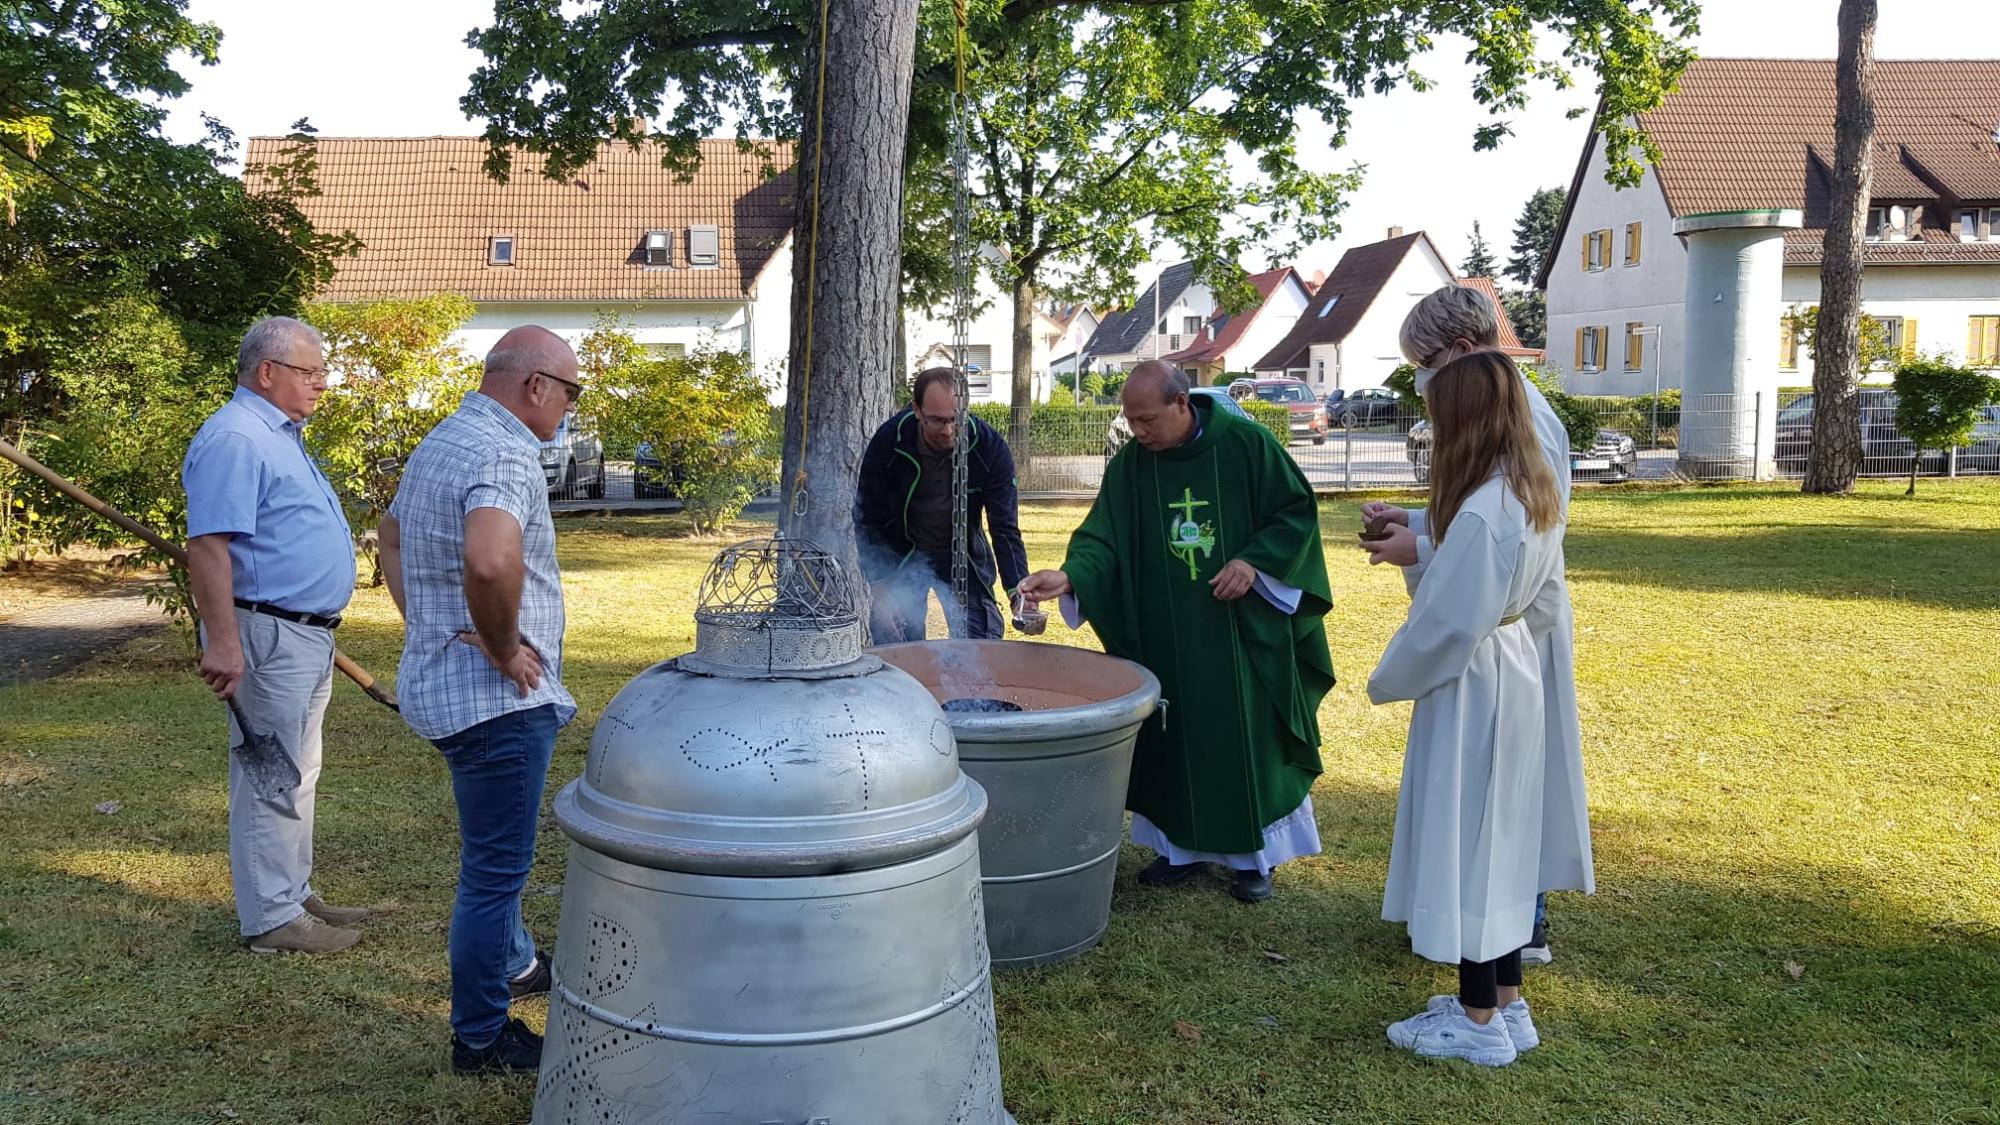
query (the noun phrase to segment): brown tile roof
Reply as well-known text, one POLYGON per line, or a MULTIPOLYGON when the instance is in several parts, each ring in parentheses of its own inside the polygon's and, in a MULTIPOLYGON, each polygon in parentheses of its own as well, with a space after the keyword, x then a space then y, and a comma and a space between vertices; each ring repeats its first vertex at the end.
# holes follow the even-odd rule
MULTIPOLYGON (((1674 92, 1639 122, 1662 150, 1655 172, 1669 210, 1675 217, 1704 212, 1788 208, 1805 212, 1805 230, 1787 234, 1787 262, 1817 262, 1830 199, 1828 171, 1834 150, 1836 86, 1833 60, 1708 58, 1691 62, 1674 92)), ((1877 60, 1874 73, 1877 124, 1871 196, 1877 200, 1925 203, 1925 223, 1941 237, 1917 243, 1869 243, 1865 255, 1871 265, 1920 261, 1989 261, 2000 257, 1995 243, 1961 243, 1946 234, 1956 202, 2000 202, 2000 146, 1992 137, 2000 122, 2000 59, 1975 60, 1877 60)), ((1586 144, 1571 184, 1570 200, 1574 202, 1598 137, 1594 133, 1586 144)), ((1546 254, 1540 285, 1562 254, 1546 254)), ((1567 236, 1567 205, 1561 228, 1567 236)))
MULTIPOLYGON (((478 301, 741 300, 794 223, 790 145, 775 145, 771 160, 781 171, 767 179, 763 159, 728 140, 702 141, 702 165, 688 184, 660 165, 657 153, 609 144, 567 184, 545 179, 534 156, 517 158, 510 183, 499 184, 484 173, 485 142, 477 138, 320 138, 318 145, 320 195, 302 203, 307 215, 322 231, 352 230, 365 244, 359 256, 345 259, 321 298, 344 301, 453 291, 478 301), (687 227, 714 224, 720 241, 719 268, 688 269, 687 227), (644 267, 642 245, 649 228, 673 231, 673 268, 644 267), (515 265, 488 266, 488 240, 497 234, 515 237, 515 265)), ((277 159, 284 138, 252 138, 245 157, 248 169, 277 159)))
POLYGON ((1537 358, 1543 356, 1543 350, 1528 347, 1522 343, 1509 317, 1497 286, 1493 279, 1485 277, 1468 277, 1457 280, 1460 286, 1477 290, 1487 297, 1495 309, 1498 320, 1498 346, 1500 351, 1511 356, 1537 358))
POLYGON ((1256 370, 1282 370, 1304 366, 1310 345, 1336 342, 1345 338, 1356 325, 1407 254, 1421 240, 1430 243, 1424 231, 1419 231, 1348 250, 1317 290, 1301 319, 1281 342, 1253 365, 1256 370))
POLYGON ((1258 294, 1257 304, 1237 314, 1218 313, 1210 320, 1205 333, 1206 339, 1190 347, 1161 357, 1168 362, 1206 362, 1222 356, 1235 346, 1289 275, 1296 277, 1296 272, 1290 266, 1254 275, 1248 279, 1258 294))

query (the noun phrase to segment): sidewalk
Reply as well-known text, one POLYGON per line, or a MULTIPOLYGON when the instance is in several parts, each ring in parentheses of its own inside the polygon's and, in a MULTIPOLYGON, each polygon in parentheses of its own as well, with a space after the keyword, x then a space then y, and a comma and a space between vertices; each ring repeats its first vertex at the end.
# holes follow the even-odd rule
POLYGON ((0 621, 0 686, 41 680, 72 670, 94 657, 168 625, 159 607, 147 603, 139 586, 128 591, 72 600, 0 621))

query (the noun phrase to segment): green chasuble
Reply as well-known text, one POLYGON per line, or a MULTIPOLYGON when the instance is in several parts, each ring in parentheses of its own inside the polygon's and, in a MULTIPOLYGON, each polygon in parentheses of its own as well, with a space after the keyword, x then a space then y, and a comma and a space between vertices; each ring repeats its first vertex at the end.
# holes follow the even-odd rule
POLYGON ((1335 681, 1323 620, 1331 604, 1314 495, 1297 465, 1267 429, 1195 397, 1200 437, 1174 449, 1154 454, 1132 440, 1110 460, 1094 507, 1071 539, 1064 565, 1080 607, 1109 653, 1144 664, 1162 683, 1163 710, 1140 730, 1126 806, 1150 819, 1175 845, 1186 850, 1232 854, 1259 851, 1265 826, 1297 809, 1320 770, 1317 707, 1335 681), (1289 617, 1254 590, 1231 602, 1217 600, 1208 582, 1236 558, 1303 592, 1297 612, 1289 617))

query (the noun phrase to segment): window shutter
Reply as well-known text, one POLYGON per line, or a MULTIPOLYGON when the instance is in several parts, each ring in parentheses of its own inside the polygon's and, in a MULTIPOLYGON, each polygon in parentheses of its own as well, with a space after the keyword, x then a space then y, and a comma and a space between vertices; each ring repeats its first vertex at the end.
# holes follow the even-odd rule
POLYGON ((1581 256, 1580 267, 1582 271, 1587 272, 1591 269, 1595 242, 1595 232, 1588 232, 1581 243, 1581 256))
POLYGON ((1780 328, 1781 332, 1779 359, 1779 367, 1784 370, 1795 370, 1797 366, 1797 352, 1798 342, 1797 335, 1790 323, 1781 318, 1780 328))
POLYGON ((1625 261, 1626 265, 1637 265, 1641 262, 1642 242, 1642 223, 1634 222, 1627 225, 1627 244, 1625 261))
POLYGON ((1585 338, 1586 328, 1577 328, 1575 336, 1575 366, 1580 372, 1585 365, 1585 338))
POLYGON ((719 266, 719 228, 713 225, 691 225, 688 229, 688 246, 689 264, 691 268, 703 268, 719 266))
POLYGON ((1916 340, 1917 342, 1918 320, 1913 317, 1903 318, 1900 354, 1900 360, 1907 362, 1915 359, 1917 354, 1916 340))
POLYGON ((1641 325, 1635 322, 1628 322, 1625 327, 1626 331, 1625 343, 1626 347, 1625 368, 1629 371, 1636 371, 1641 369, 1643 362, 1643 337, 1636 332, 1641 325))

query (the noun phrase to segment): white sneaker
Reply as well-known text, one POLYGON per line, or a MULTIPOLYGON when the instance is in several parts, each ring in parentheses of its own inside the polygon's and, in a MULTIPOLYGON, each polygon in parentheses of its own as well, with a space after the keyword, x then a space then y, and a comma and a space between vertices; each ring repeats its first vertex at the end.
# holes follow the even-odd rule
POLYGON ((1390 1025, 1387 1031, 1390 1042, 1424 1057, 1459 1058, 1480 1065, 1497 1067, 1511 1064, 1518 1055, 1503 1019, 1496 1019, 1484 1025, 1473 1022, 1455 997, 1446 997, 1444 1006, 1431 1007, 1409 1019, 1390 1025))
POLYGON ((1539 1046, 1542 1041, 1532 1020, 1529 1004, 1523 999, 1518 999, 1501 1009, 1499 1013, 1503 1020, 1510 1039, 1519 1053, 1524 1053, 1539 1046))
MULTIPOLYGON (((1530 1008, 1525 999, 1518 999, 1511 1004, 1499 1010, 1499 1015, 1504 1018, 1506 1028, 1518 1054, 1539 1047, 1541 1041, 1538 1031, 1532 1021, 1530 1008)), ((1448 1010, 1459 1001, 1455 995, 1434 995, 1428 1002, 1427 1011, 1439 1011, 1448 1010)))

